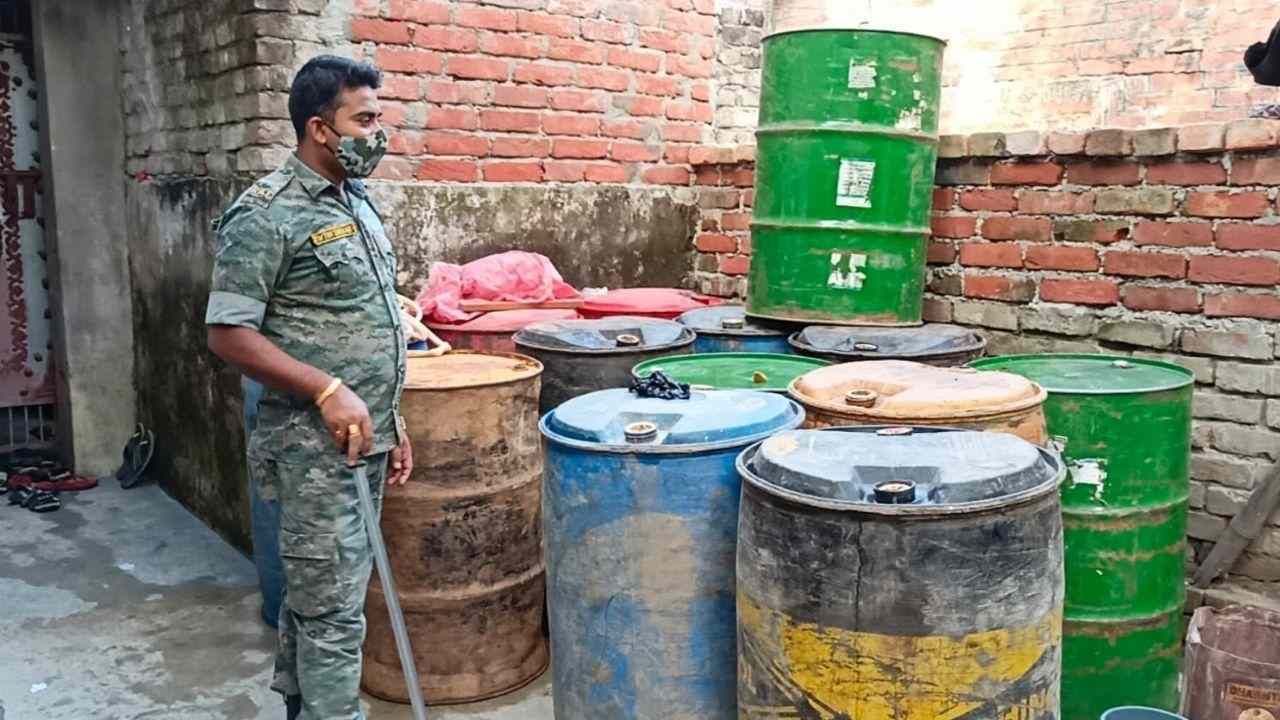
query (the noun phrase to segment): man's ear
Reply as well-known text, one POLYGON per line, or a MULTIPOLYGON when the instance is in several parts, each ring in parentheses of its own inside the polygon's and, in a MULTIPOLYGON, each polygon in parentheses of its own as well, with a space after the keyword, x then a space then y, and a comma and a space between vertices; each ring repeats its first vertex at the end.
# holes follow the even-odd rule
POLYGON ((319 145, 327 145, 327 138, 329 131, 323 120, 317 116, 313 116, 306 121, 306 134, 313 142, 319 145))

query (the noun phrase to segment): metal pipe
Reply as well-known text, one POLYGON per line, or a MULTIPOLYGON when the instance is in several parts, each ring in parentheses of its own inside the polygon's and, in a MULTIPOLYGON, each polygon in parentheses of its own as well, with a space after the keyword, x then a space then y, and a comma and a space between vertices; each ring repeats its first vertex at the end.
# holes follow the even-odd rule
POLYGON ((366 463, 361 462, 354 468, 357 487, 368 537, 374 552, 375 564, 389 611, 394 636, 415 720, 427 720, 426 707, 409 637, 377 516, 374 509, 368 484, 366 463))

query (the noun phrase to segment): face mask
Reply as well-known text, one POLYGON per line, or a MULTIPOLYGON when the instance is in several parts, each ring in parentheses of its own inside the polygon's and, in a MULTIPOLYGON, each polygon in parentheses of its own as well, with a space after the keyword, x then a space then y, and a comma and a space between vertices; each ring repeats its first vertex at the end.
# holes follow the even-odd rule
POLYGON ((371 175, 387 151, 388 137, 385 130, 379 128, 370 138, 359 138, 341 135, 332 125, 324 124, 339 137, 338 148, 334 150, 330 148, 348 176, 354 178, 364 178, 371 175))

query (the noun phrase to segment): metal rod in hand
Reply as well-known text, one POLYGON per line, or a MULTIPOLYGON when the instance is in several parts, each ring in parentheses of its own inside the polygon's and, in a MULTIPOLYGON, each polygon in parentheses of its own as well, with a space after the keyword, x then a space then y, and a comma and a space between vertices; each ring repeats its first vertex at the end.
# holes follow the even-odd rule
POLYGON ((355 467, 357 489, 362 507, 362 512, 369 540, 374 552, 375 564, 389 612, 394 636, 415 720, 426 720, 427 714, 412 649, 376 513, 374 509, 369 488, 365 463, 361 463, 355 467))

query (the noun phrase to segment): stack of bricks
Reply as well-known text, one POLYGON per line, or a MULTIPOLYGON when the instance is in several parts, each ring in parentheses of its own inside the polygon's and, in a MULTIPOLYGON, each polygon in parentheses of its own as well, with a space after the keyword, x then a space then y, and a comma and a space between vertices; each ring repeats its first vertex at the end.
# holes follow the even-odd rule
POLYGON ((761 62, 765 15, 761 0, 724 0, 719 16, 718 46, 714 76, 714 90, 715 116, 714 141, 716 145, 729 146, 752 143, 757 121, 761 84, 761 62))
POLYGON ((350 36, 386 74, 382 96, 386 123, 393 131, 391 154, 378 169, 380 178, 450 182, 590 182, 688 186, 691 181, 689 151, 712 139, 712 77, 715 70, 717 20, 715 0, 665 0, 661 2, 578 0, 503 0, 483 3, 422 0, 360 0, 350 21, 350 36))
POLYGON ((295 136, 288 118, 287 97, 293 73, 304 60, 327 50, 341 52, 346 45, 345 35, 325 33, 322 14, 331 3, 324 0, 171 0, 162 2, 130 0, 122 13, 123 63, 122 91, 126 130, 126 171, 133 176, 253 176, 274 169, 294 145, 295 136))

